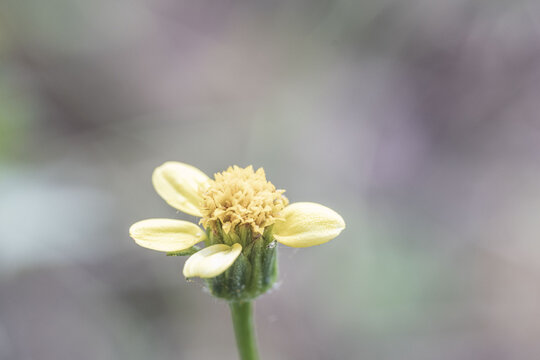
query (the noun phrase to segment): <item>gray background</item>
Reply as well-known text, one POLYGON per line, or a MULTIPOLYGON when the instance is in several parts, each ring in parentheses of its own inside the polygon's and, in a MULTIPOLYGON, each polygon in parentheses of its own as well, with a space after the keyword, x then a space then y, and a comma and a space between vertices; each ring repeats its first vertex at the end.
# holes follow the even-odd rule
POLYGON ((166 160, 184 161, 212 174, 233 164, 263 166, 270 180, 293 201, 317 201, 340 212, 348 226, 338 239, 321 246, 297 250, 280 246, 280 286, 255 304, 263 359, 408 359, 467 360, 538 359, 540 355, 540 211, 540 8, 537 2, 452 0, 314 1, 49 0, 2 0, 0 10, 0 359, 34 360, 163 359, 235 359, 236 354, 227 305, 206 294, 200 281, 186 282, 181 275, 183 260, 137 247, 126 233, 131 223, 149 217, 173 217, 195 220, 168 207, 151 188, 151 170, 166 160))

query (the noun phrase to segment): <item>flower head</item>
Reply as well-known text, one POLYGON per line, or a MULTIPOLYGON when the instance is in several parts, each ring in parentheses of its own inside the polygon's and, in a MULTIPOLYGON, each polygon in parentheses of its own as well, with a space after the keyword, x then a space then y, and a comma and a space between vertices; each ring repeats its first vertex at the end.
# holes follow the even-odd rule
POLYGON ((155 169, 152 179, 156 191, 168 204, 181 211, 198 217, 206 232, 191 222, 171 219, 150 219, 139 221, 130 227, 130 236, 141 246, 175 255, 192 255, 185 263, 184 274, 187 278, 198 277, 209 279, 212 292, 218 296, 233 299, 242 299, 259 295, 268 289, 275 282, 276 272, 275 241, 294 247, 305 247, 322 244, 336 237, 346 227, 342 217, 334 211, 320 204, 305 202, 289 204, 283 190, 278 190, 268 181, 262 168, 254 171, 252 167, 242 168, 235 166, 215 175, 213 180, 195 167, 178 162, 167 162, 155 169), (203 241, 207 247, 201 250, 194 245, 203 241), (229 275, 223 276, 226 271, 229 275))
POLYGON ((215 229, 218 222, 220 223, 224 232, 228 234, 233 229, 241 225, 246 225, 250 227, 254 234, 262 235, 265 228, 275 223, 277 219, 281 219, 281 212, 288 203, 287 199, 282 195, 286 190, 277 190, 273 184, 266 180, 264 169, 260 168, 254 173, 252 165, 244 169, 234 165, 221 173, 215 174, 215 180, 210 180, 209 185, 202 194, 202 204, 201 208, 202 218, 200 222, 205 228, 211 227, 215 229))

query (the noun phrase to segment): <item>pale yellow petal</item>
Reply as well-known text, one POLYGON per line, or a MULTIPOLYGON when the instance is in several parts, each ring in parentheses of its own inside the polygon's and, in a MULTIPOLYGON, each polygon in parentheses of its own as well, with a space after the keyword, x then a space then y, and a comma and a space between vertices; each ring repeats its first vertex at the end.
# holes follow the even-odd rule
POLYGON ((208 176, 198 169, 190 165, 178 162, 174 162, 170 161, 163 164, 155 169, 152 176, 152 181, 155 189, 160 196, 171 206, 181 211, 191 215, 201 217, 200 207, 202 203, 201 191, 207 188, 209 180, 208 176))
POLYGON ((196 277, 207 278, 211 278, 219 275, 226 271, 235 261, 240 254, 242 249, 242 245, 236 243, 231 246, 220 244, 212 245, 203 249, 189 257, 184 266, 183 273, 186 278, 196 277))
POLYGON ((322 244, 338 236, 345 227, 345 223, 342 217, 337 213, 329 208, 319 204, 307 202, 300 202, 289 205, 282 210, 281 214, 284 220, 278 220, 275 224, 273 229, 275 239, 282 244, 293 247, 307 247, 322 244))
POLYGON ((143 247, 159 251, 167 252, 176 251, 187 249, 201 241, 205 240, 206 236, 205 232, 198 226, 190 222, 181 220, 169 219, 147 219, 138 222, 132 225, 129 230, 130 235, 135 241, 139 245, 143 247))

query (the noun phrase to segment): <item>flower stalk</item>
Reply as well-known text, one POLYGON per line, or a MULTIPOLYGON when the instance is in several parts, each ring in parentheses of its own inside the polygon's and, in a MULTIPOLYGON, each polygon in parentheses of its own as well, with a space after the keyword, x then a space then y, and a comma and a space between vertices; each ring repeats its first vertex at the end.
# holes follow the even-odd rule
POLYGON ((235 334, 240 360, 259 360, 255 330, 253 320, 253 307, 251 301, 246 301, 244 302, 229 302, 229 306, 231 311, 231 315, 235 334))

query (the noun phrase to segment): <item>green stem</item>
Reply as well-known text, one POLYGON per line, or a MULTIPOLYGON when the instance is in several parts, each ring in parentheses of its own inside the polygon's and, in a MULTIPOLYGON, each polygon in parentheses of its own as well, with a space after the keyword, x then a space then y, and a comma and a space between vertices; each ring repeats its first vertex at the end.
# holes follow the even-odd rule
POLYGON ((241 360, 257 360, 259 359, 256 341, 256 337, 253 322, 252 301, 247 301, 245 302, 230 302, 229 304, 231 312, 233 324, 235 332, 237 345, 240 357, 241 360))

